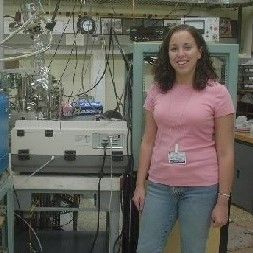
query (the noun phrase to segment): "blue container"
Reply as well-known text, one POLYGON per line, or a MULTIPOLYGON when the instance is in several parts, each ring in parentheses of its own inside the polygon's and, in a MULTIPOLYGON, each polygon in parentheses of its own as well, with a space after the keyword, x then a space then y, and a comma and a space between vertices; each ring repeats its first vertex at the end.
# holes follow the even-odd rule
POLYGON ((5 93, 1 92, 0 93, 0 174, 1 174, 8 168, 9 164, 9 99, 7 95, 5 93))
POLYGON ((103 105, 98 101, 90 101, 83 99, 79 99, 79 100, 72 103, 72 106, 77 109, 77 112, 73 112, 79 115, 90 115, 99 114, 103 113, 103 105))

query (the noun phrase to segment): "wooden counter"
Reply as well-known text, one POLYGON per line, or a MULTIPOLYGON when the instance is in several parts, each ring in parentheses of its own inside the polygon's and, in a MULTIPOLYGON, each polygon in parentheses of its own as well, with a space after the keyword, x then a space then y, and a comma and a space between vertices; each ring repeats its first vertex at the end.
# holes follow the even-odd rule
POLYGON ((250 143, 251 144, 253 144, 253 134, 249 133, 235 132, 235 140, 237 140, 250 143))

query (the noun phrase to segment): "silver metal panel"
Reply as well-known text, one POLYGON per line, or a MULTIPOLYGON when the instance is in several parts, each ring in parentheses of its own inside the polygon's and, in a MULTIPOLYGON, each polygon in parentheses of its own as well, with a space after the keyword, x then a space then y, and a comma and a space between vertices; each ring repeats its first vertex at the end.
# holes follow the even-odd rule
POLYGON ((127 149, 129 140, 127 139, 128 133, 127 123, 124 121, 45 121, 21 120, 23 121, 17 121, 11 132, 11 154, 18 154, 19 150, 28 149, 30 154, 39 155, 64 155, 65 150, 74 150, 77 155, 103 155, 102 140, 107 139, 107 154, 111 154, 114 150, 123 152, 123 155, 127 155, 127 149), (53 136, 49 137, 45 136, 45 131, 53 129, 53 136), (22 136, 18 136, 18 131, 23 130, 25 134, 22 136))
MULTIPOLYGON (((51 161, 52 156, 46 155, 31 155, 29 160, 19 160, 18 155, 12 153, 11 158, 11 166, 12 170, 18 173, 27 174, 33 174, 31 173, 40 174, 90 174, 97 175, 100 173, 103 162, 103 156, 76 156, 76 159, 73 161, 66 161, 63 155, 59 156, 54 156, 54 160, 51 161), (49 163, 47 162, 52 161, 49 163)), ((127 171, 128 167, 128 156, 123 156, 121 161, 113 161, 110 156, 107 156, 105 162, 103 172, 105 175, 114 174, 122 174, 127 171)))
MULTIPOLYGON (((56 191, 76 191, 74 192, 81 191, 93 191, 97 189, 99 178, 95 177, 91 177, 69 176, 31 176, 33 177, 18 175, 14 175, 13 180, 14 188, 17 190, 35 190, 39 191, 41 190, 49 192, 56 191)), ((105 177, 101 179, 101 191, 120 191, 120 183, 121 177, 113 177, 111 178, 105 177)))

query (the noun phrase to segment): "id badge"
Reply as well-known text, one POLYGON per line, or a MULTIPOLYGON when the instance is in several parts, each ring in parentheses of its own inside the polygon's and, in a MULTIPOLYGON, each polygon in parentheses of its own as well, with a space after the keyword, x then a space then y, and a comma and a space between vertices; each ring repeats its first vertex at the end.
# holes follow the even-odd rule
POLYGON ((170 164, 180 164, 178 165, 186 164, 186 156, 185 152, 170 152, 168 155, 168 159, 170 164))
POLYGON ((176 164, 181 165, 186 164, 186 153, 184 152, 178 151, 178 144, 176 144, 175 147, 175 151, 173 152, 169 152, 168 156, 168 160, 170 164, 176 164))

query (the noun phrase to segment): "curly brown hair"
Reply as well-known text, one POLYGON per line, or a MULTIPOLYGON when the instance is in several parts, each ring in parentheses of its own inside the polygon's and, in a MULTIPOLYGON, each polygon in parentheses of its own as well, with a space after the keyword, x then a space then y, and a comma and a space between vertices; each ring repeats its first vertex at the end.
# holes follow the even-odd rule
POLYGON ((195 27, 184 24, 178 25, 172 28, 168 33, 163 41, 158 54, 158 58, 155 63, 153 69, 154 79, 159 87, 163 93, 165 93, 172 88, 175 82, 176 77, 174 68, 170 64, 168 52, 169 52, 169 45, 172 35, 177 32, 182 31, 188 31, 193 37, 195 41, 198 48, 201 49, 201 58, 197 62, 193 84, 193 88, 197 90, 203 90, 207 85, 209 79, 216 80, 218 79, 218 77, 213 66, 207 46, 206 42, 195 27))

